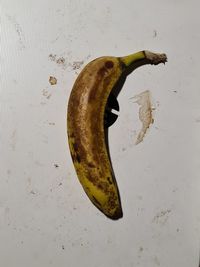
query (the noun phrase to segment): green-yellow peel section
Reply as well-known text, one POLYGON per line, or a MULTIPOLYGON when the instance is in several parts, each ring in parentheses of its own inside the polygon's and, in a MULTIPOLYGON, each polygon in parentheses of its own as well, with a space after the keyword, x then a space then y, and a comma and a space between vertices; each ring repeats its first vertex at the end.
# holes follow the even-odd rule
POLYGON ((124 57, 120 57, 120 61, 122 61, 126 66, 127 67, 129 66, 134 62, 138 60, 141 60, 146 58, 146 56, 144 52, 145 51, 139 51, 141 52, 134 53, 124 57))

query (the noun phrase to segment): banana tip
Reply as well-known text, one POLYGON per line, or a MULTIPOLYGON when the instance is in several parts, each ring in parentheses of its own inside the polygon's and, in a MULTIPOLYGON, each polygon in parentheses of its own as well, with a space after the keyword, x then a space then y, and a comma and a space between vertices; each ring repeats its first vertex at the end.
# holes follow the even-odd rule
POLYGON ((116 210, 115 213, 110 216, 108 215, 106 216, 113 220, 117 220, 123 217, 123 213, 121 208, 120 208, 116 210))

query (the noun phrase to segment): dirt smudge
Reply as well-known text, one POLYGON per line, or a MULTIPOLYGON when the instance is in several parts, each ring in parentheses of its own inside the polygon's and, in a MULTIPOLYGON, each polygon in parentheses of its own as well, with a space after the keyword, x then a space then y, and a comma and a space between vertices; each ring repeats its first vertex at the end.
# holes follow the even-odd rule
POLYGON ((165 210, 163 210, 157 213, 154 217, 152 221, 153 222, 157 224, 164 225, 167 221, 169 217, 168 215, 171 213, 171 210, 169 209, 165 210))

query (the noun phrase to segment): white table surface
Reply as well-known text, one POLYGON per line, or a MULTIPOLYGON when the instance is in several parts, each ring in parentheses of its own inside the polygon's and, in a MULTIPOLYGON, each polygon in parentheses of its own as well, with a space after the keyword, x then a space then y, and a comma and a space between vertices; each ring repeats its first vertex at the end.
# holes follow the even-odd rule
POLYGON ((0 163, 0 267, 65 267, 76 267, 80 266, 95 267, 198 267, 200 247, 200 107, 200 34, 199 1, 173 0, 167 1, 95 0, 0 0, 0 163), (92 205, 85 194, 75 174, 69 151, 66 134, 66 110, 69 94, 77 75, 86 63, 99 56, 107 55, 120 56, 145 49, 167 53, 169 62, 165 65, 141 67, 129 76, 119 96, 120 115, 116 123, 110 129, 109 139, 112 160, 121 196, 124 214, 123 218, 117 221, 109 220, 92 205), (146 90, 150 90, 155 106, 154 121, 141 144, 135 145, 135 138, 140 126, 138 115, 138 106, 131 97, 146 90), (57 84, 52 86, 49 82, 49 76, 57 77, 57 84))

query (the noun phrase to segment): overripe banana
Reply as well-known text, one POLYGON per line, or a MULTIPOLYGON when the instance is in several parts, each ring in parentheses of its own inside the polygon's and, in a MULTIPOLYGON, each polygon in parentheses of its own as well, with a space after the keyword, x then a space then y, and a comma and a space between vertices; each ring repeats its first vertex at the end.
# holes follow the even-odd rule
POLYGON ((142 51, 123 57, 115 57, 107 56, 98 58, 88 63, 78 76, 72 89, 68 104, 67 119, 67 129, 70 151, 77 175, 86 193, 93 204, 107 216, 112 219, 118 219, 122 217, 122 208, 118 189, 106 145, 104 123, 104 114, 108 98, 114 86, 123 74, 127 75, 136 68, 145 64, 151 64, 155 65, 166 62, 167 58, 165 54, 158 54, 147 51, 142 51))

